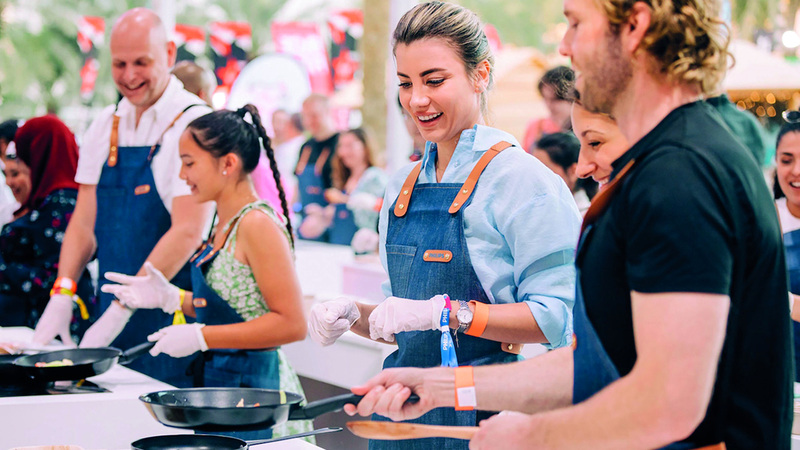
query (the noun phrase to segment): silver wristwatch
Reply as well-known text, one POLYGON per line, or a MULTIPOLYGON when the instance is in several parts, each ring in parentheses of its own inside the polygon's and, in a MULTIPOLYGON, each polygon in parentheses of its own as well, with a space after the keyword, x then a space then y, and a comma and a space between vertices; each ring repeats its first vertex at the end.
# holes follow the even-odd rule
POLYGON ((456 317, 459 323, 457 331, 463 333, 468 329, 471 324, 473 320, 473 311, 471 310, 467 301, 459 300, 459 308, 456 314, 456 317))

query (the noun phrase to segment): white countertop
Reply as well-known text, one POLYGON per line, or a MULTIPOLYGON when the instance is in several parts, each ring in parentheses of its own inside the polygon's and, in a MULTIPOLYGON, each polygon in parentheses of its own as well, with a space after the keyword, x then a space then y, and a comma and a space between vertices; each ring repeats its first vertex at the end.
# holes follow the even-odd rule
MULTIPOLYGON (((74 445, 87 450, 104 449, 129 449, 132 442, 143 437, 172 434, 189 434, 193 431, 163 426, 153 418, 138 397, 143 394, 173 387, 120 365, 115 365, 108 372, 88 379, 112 392, 12 397, 0 398, 0 450, 4 449, 31 446, 74 445)), ((301 440, 295 439, 258 446, 264 449, 308 450, 320 448, 301 440)), ((0 340, 12 335, 16 341, 26 341, 32 334, 32 329, 0 329, 0 340)))

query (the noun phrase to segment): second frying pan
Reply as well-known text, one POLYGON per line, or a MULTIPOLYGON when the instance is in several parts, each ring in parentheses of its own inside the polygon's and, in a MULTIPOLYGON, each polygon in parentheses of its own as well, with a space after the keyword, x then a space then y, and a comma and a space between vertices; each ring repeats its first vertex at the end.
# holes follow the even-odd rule
MULTIPOLYGON (((256 430, 265 429, 289 420, 306 420, 315 418, 320 415, 341 410, 345 404, 357 404, 363 396, 352 394, 346 394, 312 402, 300 407, 301 395, 283 391, 253 388, 188 388, 154 392, 140 396, 141 400, 156 419, 164 425, 179 428, 187 428, 206 432, 256 430)), ((408 401, 415 402, 420 399, 413 394, 408 401)))
POLYGON ((23 372, 36 381, 46 381, 79 380, 104 373, 110 369, 115 363, 126 364, 150 350, 156 342, 146 342, 125 351, 110 347, 100 348, 83 348, 62 350, 29 355, 20 356, 13 361, 13 365, 21 368, 23 372), (70 359, 74 364, 67 366, 51 366, 37 367, 36 363, 48 363, 64 359, 70 359))

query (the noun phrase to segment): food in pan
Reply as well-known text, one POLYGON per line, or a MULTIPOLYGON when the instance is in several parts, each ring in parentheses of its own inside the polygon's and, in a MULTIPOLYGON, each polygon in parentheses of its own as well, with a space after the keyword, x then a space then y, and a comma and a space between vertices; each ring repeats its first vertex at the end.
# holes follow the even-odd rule
POLYGON ((73 366, 74 362, 69 359, 65 358, 61 360, 57 360, 49 362, 39 362, 35 363, 35 367, 56 367, 73 366))
MULTIPOLYGON (((234 406, 239 407, 245 407, 244 400, 243 398, 234 406)), ((252 407, 256 407, 260 406, 260 403, 256 402, 256 403, 252 405, 252 407)))

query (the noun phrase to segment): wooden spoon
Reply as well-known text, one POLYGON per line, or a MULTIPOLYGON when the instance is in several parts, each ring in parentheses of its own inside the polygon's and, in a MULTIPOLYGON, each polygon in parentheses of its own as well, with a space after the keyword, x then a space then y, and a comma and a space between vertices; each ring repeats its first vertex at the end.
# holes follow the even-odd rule
POLYGON ((467 440, 470 440, 478 430, 478 427, 456 426, 443 426, 407 423, 384 422, 374 421, 351 421, 346 424, 347 428, 354 434, 362 438, 384 440, 418 439, 419 438, 442 437, 467 440))

